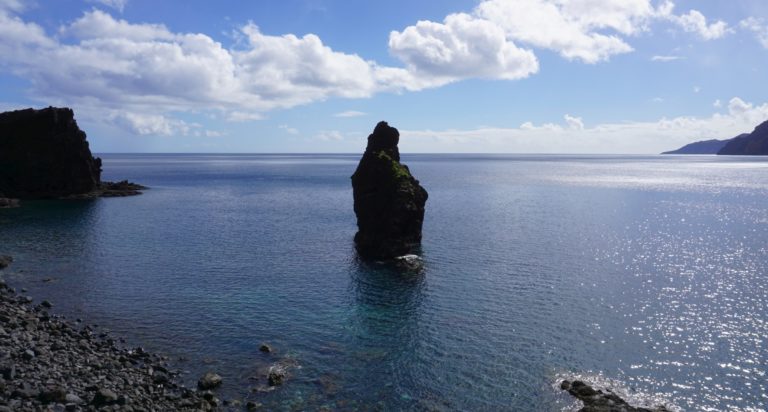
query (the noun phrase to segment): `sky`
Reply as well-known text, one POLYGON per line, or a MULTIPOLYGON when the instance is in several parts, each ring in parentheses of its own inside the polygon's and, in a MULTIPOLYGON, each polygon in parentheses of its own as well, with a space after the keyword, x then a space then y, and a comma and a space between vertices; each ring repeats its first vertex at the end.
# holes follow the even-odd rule
POLYGON ((673 149, 696 140, 729 138, 751 130, 768 116, 768 0, 389 0, 385 2, 345 0, 173 1, 143 0, 0 0, 0 111, 63 105, 71 107, 94 152, 297 153, 359 153, 377 122, 384 119, 401 131, 401 152, 442 153, 564 153, 649 154, 673 149))

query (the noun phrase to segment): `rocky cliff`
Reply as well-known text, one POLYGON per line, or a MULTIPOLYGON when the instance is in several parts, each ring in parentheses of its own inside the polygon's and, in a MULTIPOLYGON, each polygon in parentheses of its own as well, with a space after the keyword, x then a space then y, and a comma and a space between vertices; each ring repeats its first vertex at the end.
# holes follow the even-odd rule
POLYGON ((41 110, 29 109, 0 113, 0 193, 9 198, 55 198, 91 192, 98 189, 100 182, 101 160, 92 156, 85 133, 78 128, 72 109, 51 107, 41 110))
POLYGON ((730 155, 768 155, 768 120, 757 126, 751 133, 745 133, 730 139, 722 140, 710 140, 695 142, 684 146, 679 149, 661 153, 664 154, 707 154, 730 155))
POLYGON ((710 140, 700 141, 688 144, 678 149, 661 153, 662 154, 717 154, 731 139, 722 140, 712 139, 710 140))
POLYGON ((757 126, 751 133, 741 135, 729 141, 718 153, 720 155, 768 155, 768 120, 757 126))
POLYGON ((355 213, 357 217, 358 231, 355 237, 355 242, 358 252, 363 258, 374 259, 388 259, 411 253, 421 242, 425 205, 428 193, 411 174, 407 166, 400 163, 399 145, 399 131, 382 121, 377 124, 373 132, 368 138, 367 147, 352 178, 355 213))

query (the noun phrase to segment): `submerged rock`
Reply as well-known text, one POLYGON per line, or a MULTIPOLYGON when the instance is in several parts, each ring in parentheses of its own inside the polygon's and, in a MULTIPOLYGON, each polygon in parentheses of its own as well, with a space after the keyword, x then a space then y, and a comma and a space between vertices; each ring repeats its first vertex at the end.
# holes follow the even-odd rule
POLYGON ((410 255, 399 256, 394 258, 394 263, 396 267, 409 271, 417 271, 423 268, 423 260, 417 255, 410 254, 410 255))
POLYGON ((5 255, 1 255, 0 258, 0 269, 3 269, 10 265, 13 261, 13 258, 10 256, 5 255))
POLYGON ((578 380, 572 382, 565 380, 561 382, 560 388, 567 391, 573 396, 582 401, 584 405, 578 412, 670 412, 667 408, 663 406, 652 408, 637 407, 630 405, 623 399, 609 390, 606 394, 601 390, 597 390, 582 381, 578 380))
POLYGON ((425 205, 428 193, 411 174, 407 166, 400 163, 399 145, 399 131, 382 121, 377 124, 373 132, 368 138, 367 147, 352 178, 355 216, 357 216, 358 232, 355 236, 355 243, 359 254, 365 259, 391 259, 395 257, 410 254, 421 242, 425 205))
POLYGON ((208 372, 200 378, 198 382, 198 388, 202 390, 206 390, 213 389, 221 385, 223 380, 221 376, 212 372, 208 372))
POLYGON ((147 187, 124 180, 119 182, 101 182, 99 195, 102 197, 121 197, 141 194, 141 190, 147 189, 147 187))

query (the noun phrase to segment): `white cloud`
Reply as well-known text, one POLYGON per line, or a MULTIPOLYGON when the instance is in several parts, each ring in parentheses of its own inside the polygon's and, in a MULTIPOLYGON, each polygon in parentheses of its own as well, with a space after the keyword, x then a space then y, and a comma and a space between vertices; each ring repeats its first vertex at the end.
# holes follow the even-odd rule
POLYGON ((511 41, 507 40, 504 30, 490 21, 475 18, 465 13, 447 15, 443 23, 427 21, 419 21, 416 25, 408 27, 401 32, 394 31, 390 33, 389 48, 391 53, 405 63, 409 70, 418 77, 426 79, 437 79, 437 83, 445 83, 465 78, 474 77, 494 79, 517 79, 524 78, 538 71, 538 62, 533 52, 518 47, 511 41))
POLYGON ((753 32, 757 39, 764 48, 768 49, 768 24, 765 19, 761 18, 749 17, 749 18, 742 20, 739 24, 740 27, 749 31, 753 32))
POLYGON ((183 121, 156 114, 143 114, 127 112, 120 112, 114 111, 107 116, 107 121, 131 133, 144 136, 160 136, 187 135, 192 128, 201 127, 198 125, 192 125, 183 121))
POLYGON ((654 97, 652 100, 651 98, 652 102, 659 103, 664 102, 664 99, 660 97, 654 97))
MULTIPOLYGON (((518 46, 523 45, 555 51, 565 58, 591 64, 609 60, 611 56, 634 51, 625 38, 649 31, 651 23, 658 21, 671 21, 686 31, 695 33, 707 40, 721 37, 728 32, 727 24, 721 21, 708 23, 706 17, 695 9, 681 15, 673 14, 674 4, 670 1, 661 2, 656 8, 649 0, 482 0, 470 14, 462 13, 448 15, 443 22, 422 21, 399 32, 390 34, 390 52, 403 61, 416 72, 424 72, 443 78, 467 76, 493 78, 521 78, 535 72, 533 52, 518 46)), ((659 56, 653 61, 671 61, 678 56, 659 56)))
POLYGON ((250 121, 263 120, 264 118, 263 114, 258 113, 237 111, 229 111, 225 119, 231 122, 246 122, 250 121))
POLYGON ((162 40, 167 41, 172 41, 176 36, 167 29, 164 25, 154 24, 134 24, 122 19, 115 19, 109 14, 100 10, 92 10, 70 24, 61 27, 59 31, 62 35, 69 36, 84 41, 102 39, 124 40, 134 42, 162 40))
POLYGON ((733 97, 729 102, 728 107, 729 114, 732 116, 739 116, 750 113, 753 109, 753 104, 745 102, 741 99, 737 97, 733 97))
POLYGON ((658 62, 669 62, 684 59, 684 57, 672 55, 656 55, 652 56, 651 61, 658 62))
POLYGON ((99 3, 106 6, 116 9, 122 13, 124 9, 128 2, 128 0, 87 0, 88 2, 93 3, 99 3))
POLYGON ((279 125, 278 128, 285 131, 287 133, 295 135, 300 133, 299 132, 298 129, 291 127, 287 125, 279 125))
POLYGON ((327 141, 340 141, 344 139, 343 133, 333 130, 335 131, 322 131, 315 136, 316 141, 317 140, 329 142, 327 141))
POLYGON ((20 0, 0 0, 0 11, 5 10, 13 11, 15 12, 19 12, 25 9, 24 3, 20 0))
POLYGON ((205 130, 204 133, 205 136, 214 138, 217 137, 222 137, 226 135, 227 134, 226 132, 211 130, 205 130))
POLYGON ((700 86, 694 86, 693 89, 692 89, 694 93, 698 93, 702 90, 700 86))
POLYGON ((690 10, 687 14, 675 15, 672 12, 674 5, 671 1, 667 1, 668 6, 662 14, 662 17, 681 27, 684 31, 696 34, 703 40, 711 40, 720 38, 726 35, 730 30, 725 22, 719 20, 710 24, 707 23, 707 18, 700 12, 696 10, 690 10))
POLYGON ((577 59, 587 63, 594 63, 606 60, 611 56, 632 51, 632 47, 617 35, 600 33, 599 30, 606 29, 623 34, 632 34, 640 31, 653 11, 647 0, 632 1, 604 0, 577 0, 571 1, 539 0, 520 0, 516 1, 486 0, 479 4, 475 11, 477 15, 502 27, 510 39, 538 47, 552 50, 557 52, 567 59, 577 59))
MULTIPOLYGON (((467 48, 463 52, 458 50, 445 61, 434 60, 426 66, 409 47, 410 35, 392 41, 408 68, 384 67, 355 55, 334 51, 313 34, 273 36, 262 33, 256 25, 250 23, 240 28, 241 41, 236 48, 227 48, 207 35, 192 33, 175 33, 161 24, 139 24, 116 18, 101 10, 87 11, 79 18, 58 28, 58 37, 47 35, 40 25, 26 22, 0 8, 0 55, 5 56, 2 66, 31 82, 31 95, 46 103, 61 102, 79 108, 122 110, 137 114, 167 114, 175 112, 218 112, 229 121, 249 121, 261 119, 266 111, 306 104, 334 97, 365 98, 384 91, 419 90, 470 77, 519 78, 534 72, 538 66, 532 53, 515 47, 504 39, 503 33, 488 22, 456 17, 445 20, 452 47, 467 48), (492 65, 485 58, 497 59, 492 65), (435 77, 435 70, 444 74, 435 77)), ((167 129, 143 126, 129 128, 139 133, 148 130, 162 134, 167 129)))
POLYGON ((517 128, 483 128, 471 130, 401 130, 400 150, 411 152, 434 152, 436 147, 445 152, 556 153, 601 153, 612 154, 621 153, 634 154, 656 153, 677 148, 697 140, 730 138, 739 134, 752 131, 754 127, 768 119, 768 103, 754 105, 734 96, 729 103, 728 114, 717 113, 702 118, 682 116, 670 119, 665 118, 649 122, 633 122, 605 123, 579 129, 570 127, 567 120, 565 125, 546 123, 539 126, 527 121, 517 128))
POLYGON ((367 113, 359 111, 349 110, 351 111, 346 111, 334 114, 333 116, 336 117, 344 118, 353 117, 358 117, 367 115, 367 113))
POLYGON ((570 129, 575 130, 583 130, 584 128, 584 124, 581 117, 575 117, 568 114, 567 113, 564 117, 566 123, 570 129))
MULTIPOLYGON (((137 133, 182 132, 184 128, 161 121, 181 112, 214 113, 230 121, 262 120, 265 112, 335 98, 366 98, 382 92, 415 91, 469 78, 520 79, 538 72, 540 62, 529 47, 553 50, 566 58, 593 64, 632 50, 625 38, 647 31, 651 22, 667 18, 714 38, 723 25, 709 24, 698 11, 674 17, 671 2, 654 8, 649 0, 484 0, 470 13, 453 13, 440 22, 422 21, 390 34, 389 50, 405 67, 385 67, 355 54, 336 52, 314 35, 266 35, 252 22, 239 28, 240 41, 229 49, 206 34, 174 32, 162 24, 132 23, 95 9, 60 27, 56 35, 50 35, 39 25, 16 16, 25 6, 20 0, 0 0, 0 69, 25 79, 30 85, 31 98, 50 104, 67 104, 81 110, 126 112, 139 117, 120 123, 137 133)), ((121 9, 127 1, 105 0, 99 2, 121 9)))
POLYGON ((717 108, 721 108, 722 107, 722 103, 719 98, 713 103, 713 107, 717 108))

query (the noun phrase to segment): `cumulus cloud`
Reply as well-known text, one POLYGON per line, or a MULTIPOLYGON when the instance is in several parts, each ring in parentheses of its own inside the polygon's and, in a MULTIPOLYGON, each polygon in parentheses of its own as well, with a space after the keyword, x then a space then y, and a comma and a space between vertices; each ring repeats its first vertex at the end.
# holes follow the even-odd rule
POLYGON ((97 3, 116 9, 122 13, 124 9, 128 2, 128 0, 87 0, 88 2, 93 3, 97 3))
POLYGON ((761 18, 750 17, 743 20, 739 23, 739 27, 746 30, 751 31, 755 35, 757 39, 764 48, 768 49, 768 24, 765 19, 761 18))
POLYGON ((739 116, 750 113, 753 109, 753 104, 745 102, 741 99, 737 97, 733 97, 729 102, 728 107, 729 114, 733 116, 739 116))
POLYGON ((502 0, 486 0, 479 4, 475 11, 477 15, 503 28, 509 38, 541 48, 553 50, 568 59, 577 59, 587 63, 594 63, 605 60, 614 55, 633 51, 632 47, 616 34, 605 34, 598 31, 606 28, 622 34, 634 34, 642 28, 646 19, 651 16, 653 11, 647 0, 621 2, 617 0, 577 0, 573 1, 529 0, 506 1, 502 0))
POLYGON ((0 11, 4 10, 8 10, 16 12, 19 12, 25 9, 23 2, 20 0, 0 0, 0 11))
POLYGON ((538 62, 533 52, 518 47, 506 38, 503 29, 489 21, 475 18, 465 13, 447 15, 443 23, 420 21, 415 26, 410 26, 401 32, 394 31, 390 34, 389 47, 391 53, 405 63, 408 68, 419 77, 437 79, 440 84, 468 77, 476 77, 494 79, 517 79, 524 78, 538 71, 538 62))
POLYGON ((567 113, 564 117, 566 123, 570 129, 575 130, 583 130, 584 128, 584 124, 581 117, 575 117, 568 114, 567 113))
MULTIPOLYGON (((234 47, 226 47, 207 34, 174 32, 162 24, 136 23, 114 17, 96 8, 61 26, 55 34, 48 34, 41 26, 18 17, 25 7, 20 0, 0 0, 0 70, 8 71, 29 81, 31 97, 47 103, 60 103, 95 110, 117 110, 136 115, 132 120, 125 115, 121 125, 138 133, 181 132, 185 129, 154 116, 170 119, 176 112, 211 113, 229 121, 251 121, 263 118, 265 112, 335 98, 366 98, 382 92, 416 91, 470 78, 520 80, 540 70, 534 48, 551 49, 566 58, 593 64, 632 50, 625 38, 645 31, 654 19, 666 18, 714 39, 725 27, 718 22, 709 24, 698 11, 675 17, 670 1, 654 8, 649 0, 483 0, 469 13, 452 13, 440 22, 422 21, 389 34, 389 52, 404 65, 400 67, 386 67, 357 55, 333 50, 316 35, 266 35, 252 22, 237 28, 241 41, 234 47)), ((126 5, 126 0, 93 0, 120 10, 126 5)))
MULTIPOLYGON (((695 9, 681 15, 673 14, 674 4, 668 0, 654 7, 650 0, 485 0, 480 2, 470 14, 462 13, 448 15, 443 22, 422 21, 399 32, 392 32, 390 36, 390 52, 418 71, 442 78, 470 73, 474 77, 503 78, 521 78, 536 72, 538 65, 532 51, 519 45, 555 51, 564 58, 591 64, 609 60, 612 56, 634 51, 627 38, 649 30, 651 23, 658 21, 671 21, 687 32, 695 33, 706 40, 722 37, 728 30, 727 24, 721 21, 708 23, 706 17, 695 9)), ((667 55, 653 61, 672 61, 667 55)))
POLYGON ((113 124, 129 132, 139 135, 165 136, 178 135, 187 135, 193 127, 200 127, 200 125, 192 125, 183 121, 170 118, 162 115, 152 114, 140 114, 129 112, 120 112, 114 111, 107 116, 107 120, 113 124))
POLYGON ((336 117, 345 118, 354 117, 358 117, 367 115, 367 113, 359 111, 349 110, 351 111, 346 111, 334 114, 333 116, 336 117))
MULTIPOLYGON (((99 10, 92 10, 59 29, 58 37, 50 36, 37 24, 24 21, 10 12, 0 8, 0 54, 5 56, 1 65, 31 82, 33 95, 46 102, 61 101, 80 106, 116 108, 139 114, 180 111, 222 111, 227 119, 242 121, 260 119, 264 111, 295 106, 333 97, 361 98, 386 90, 408 90, 423 87, 405 69, 381 67, 356 55, 335 52, 312 33, 299 38, 293 35, 273 36, 265 35, 252 23, 240 28, 246 44, 238 49, 227 49, 207 35, 191 33, 173 33, 163 25, 130 23, 99 10)), ((133 128, 136 132, 154 130, 162 134, 170 128, 142 126, 133 128)))
POLYGON ((724 22, 719 20, 709 25, 705 16, 700 12, 696 10, 692 10, 687 13, 679 16, 670 16, 670 20, 676 23, 687 32, 694 33, 703 39, 706 40, 718 39, 726 35, 728 31, 728 25, 724 22))
POLYGON ((545 123, 539 126, 527 121, 517 128, 483 128, 468 130, 401 130, 401 150, 413 152, 431 152, 437 147, 446 152, 475 152, 544 153, 622 153, 633 154, 656 153, 677 148, 692 141, 716 138, 721 139, 752 131, 755 126, 768 119, 768 103, 756 105, 735 97, 730 100, 727 113, 715 113, 708 117, 692 117, 684 116, 647 122, 600 123, 592 127, 574 128, 569 119, 573 116, 566 116, 564 124, 545 123))
MULTIPOLYGON (((483 27, 486 23, 450 22, 458 42, 472 50, 444 61, 446 75, 436 77, 429 71, 422 71, 404 42, 400 42, 406 67, 385 67, 356 55, 334 51, 315 34, 274 36, 265 34, 253 23, 246 24, 238 30, 243 41, 235 48, 226 48, 209 36, 197 33, 175 33, 162 24, 132 23, 96 9, 85 12, 81 17, 60 27, 56 36, 48 35, 41 26, 23 20, 13 12, 21 6, 12 0, 1 0, 5 8, 0 8, 0 54, 5 56, 0 66, 31 82, 31 95, 47 103, 58 102, 83 108, 124 110, 145 119, 153 115, 177 112, 220 112, 223 118, 232 121, 248 121, 261 119, 266 111, 297 106, 334 97, 365 98, 380 92, 424 89, 469 77, 519 78, 537 69, 535 57, 529 52, 515 48, 496 33, 498 64, 485 67, 480 60, 493 54, 484 42, 494 33, 468 33, 474 27, 483 27), (467 58, 473 68, 455 69, 459 58, 467 58), (516 66, 518 57, 524 65, 516 66)), ((141 134, 151 131, 164 134, 169 130, 180 130, 157 121, 144 124, 125 118, 122 126, 132 125, 129 129, 141 134)), ((429 70, 439 70, 436 61, 429 70)))

